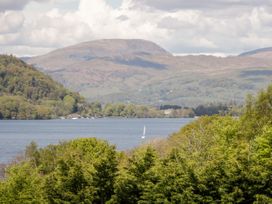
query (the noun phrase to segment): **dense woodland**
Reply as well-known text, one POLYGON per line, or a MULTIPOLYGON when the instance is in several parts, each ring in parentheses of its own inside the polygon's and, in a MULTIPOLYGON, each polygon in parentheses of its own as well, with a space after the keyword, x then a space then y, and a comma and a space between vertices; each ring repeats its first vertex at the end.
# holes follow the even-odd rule
POLYGON ((148 106, 131 104, 117 103, 113 104, 109 103, 104 105, 98 102, 92 102, 85 105, 85 106, 80 109, 80 114, 84 117, 117 117, 138 118, 149 118, 164 117, 164 115, 162 111, 154 107, 148 106))
POLYGON ((93 102, 92 103, 86 104, 86 106, 81 109, 81 115, 87 117, 91 116, 104 117, 128 117, 132 118, 134 117, 141 118, 145 118, 149 117, 152 118, 159 117, 157 118, 164 117, 174 118, 185 117, 191 117, 209 115, 207 116, 216 115, 228 115, 237 116, 241 114, 241 106, 234 104, 225 105, 221 104, 214 104, 200 105, 195 108, 189 107, 183 107, 176 105, 161 105, 160 107, 156 107, 140 105, 119 103, 111 104, 110 103, 103 106, 100 102, 93 102))
POLYGON ((4 55, 0 55, 0 119, 42 119, 53 118, 60 116, 67 115, 71 113, 77 112, 84 102, 84 100, 76 93, 70 92, 61 85, 52 80, 49 76, 47 76, 15 57, 4 55))
POLYGON ((2 203, 12 204, 17 203, 83 203, 132 204, 137 203, 141 204, 154 203, 243 203, 268 204, 272 202, 272 85, 266 91, 261 91, 257 97, 249 97, 246 103, 241 117, 235 118, 228 116, 208 116, 202 117, 188 125, 165 140, 153 141, 128 152, 118 152, 112 144, 93 138, 83 138, 61 143, 57 145, 50 145, 45 148, 38 148, 34 142, 27 147, 23 160, 18 161, 6 168, 5 176, 0 183, 0 199, 2 203))
POLYGON ((116 117, 139 118, 161 118, 165 117, 172 118, 177 118, 182 117, 184 118, 207 115, 209 116, 218 114, 219 115, 229 115, 236 116, 241 114, 241 106, 235 105, 210 104, 206 105, 200 105, 195 108, 186 107, 182 107, 177 105, 161 105, 160 107, 156 107, 141 105, 132 104, 116 103, 110 103, 103 105, 98 102, 93 102, 89 103, 85 103, 79 110, 79 114, 83 117, 116 117))

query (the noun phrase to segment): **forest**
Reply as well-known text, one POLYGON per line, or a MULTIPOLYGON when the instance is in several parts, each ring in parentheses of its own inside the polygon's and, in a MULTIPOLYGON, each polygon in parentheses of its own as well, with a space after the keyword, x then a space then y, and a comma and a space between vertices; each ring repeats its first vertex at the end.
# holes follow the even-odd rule
POLYGON ((44 203, 60 204, 69 203, 121 204, 174 203, 243 203, 268 204, 272 202, 272 85, 262 91, 256 96, 249 96, 240 117, 222 116, 217 115, 201 117, 183 128, 166 139, 151 141, 132 150, 124 152, 117 151, 114 145, 109 144, 105 141, 92 138, 83 138, 59 143, 58 145, 50 145, 44 148, 40 148, 33 142, 27 147, 22 158, 15 161, 6 168, 0 183, 0 201, 5 204, 44 203))
POLYGON ((191 107, 183 107, 176 105, 162 105, 158 107, 154 107, 150 106, 133 104, 117 103, 108 103, 103 105, 99 102, 92 102, 87 104, 80 109, 80 114, 84 117, 116 117, 139 118, 191 118, 197 116, 209 115, 209 116, 217 114, 224 115, 233 115, 235 116, 240 114, 241 106, 234 104, 227 105, 219 104, 214 104, 200 105, 195 108, 191 107))
POLYGON ((31 66, 28 65, 21 60, 13 56, 5 55, 0 55, 0 119, 48 119, 73 113, 78 111, 79 108, 85 103, 83 98, 79 96, 79 94, 69 91, 48 76, 38 71, 31 66))

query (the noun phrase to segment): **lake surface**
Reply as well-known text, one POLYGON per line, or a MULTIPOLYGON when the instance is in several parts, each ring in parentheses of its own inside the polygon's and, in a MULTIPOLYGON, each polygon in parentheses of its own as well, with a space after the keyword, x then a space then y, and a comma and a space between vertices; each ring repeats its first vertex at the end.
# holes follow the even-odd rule
POLYGON ((31 141, 35 141, 41 148, 49 144, 57 144, 59 141, 68 140, 80 137, 94 137, 106 140, 110 143, 116 145, 118 150, 124 150, 132 148, 146 141, 157 138, 164 138, 177 131, 183 126, 194 119, 130 119, 103 118, 91 120, 84 119, 74 120, 35 120, 29 121, 25 120, 19 121, 0 121, 0 163, 6 163, 10 161, 19 154, 23 152, 25 148, 31 141), (146 126, 146 140, 141 139, 143 132, 143 127, 146 126))

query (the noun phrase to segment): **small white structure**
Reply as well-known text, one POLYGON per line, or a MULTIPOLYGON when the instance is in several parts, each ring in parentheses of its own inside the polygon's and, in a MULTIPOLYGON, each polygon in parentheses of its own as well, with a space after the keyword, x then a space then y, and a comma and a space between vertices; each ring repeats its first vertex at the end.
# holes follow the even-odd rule
POLYGON ((146 133, 146 126, 144 126, 143 133, 142 137, 140 138, 145 139, 146 133))

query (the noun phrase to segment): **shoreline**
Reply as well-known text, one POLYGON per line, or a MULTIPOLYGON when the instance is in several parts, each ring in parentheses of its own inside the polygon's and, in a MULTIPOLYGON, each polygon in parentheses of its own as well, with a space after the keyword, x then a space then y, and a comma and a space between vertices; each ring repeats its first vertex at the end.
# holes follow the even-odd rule
POLYGON ((42 121, 59 120, 89 120, 106 119, 195 119, 200 117, 202 116, 197 116, 193 117, 107 117, 89 118, 61 118, 43 119, 0 119, 0 121, 42 121))

